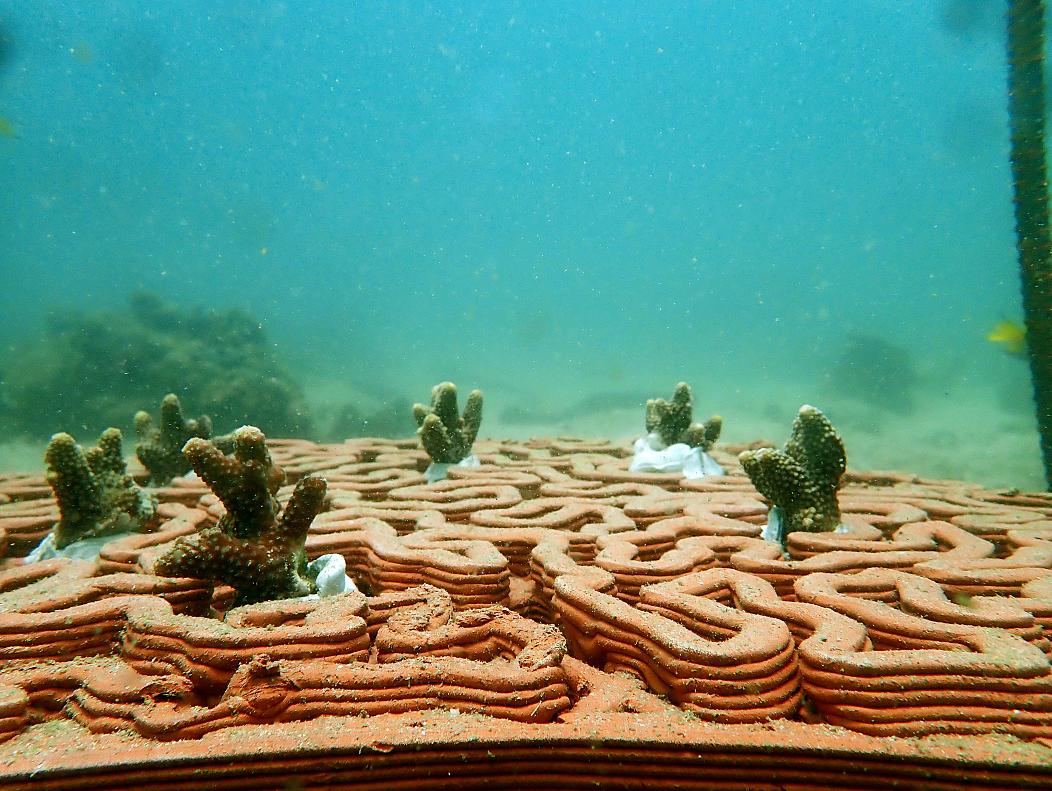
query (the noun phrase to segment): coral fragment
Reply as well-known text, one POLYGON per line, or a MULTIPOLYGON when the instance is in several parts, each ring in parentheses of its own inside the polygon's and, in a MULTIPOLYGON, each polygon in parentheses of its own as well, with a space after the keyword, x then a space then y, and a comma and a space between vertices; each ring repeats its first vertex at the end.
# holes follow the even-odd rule
POLYGON ((212 432, 212 424, 208 415, 188 420, 183 418, 179 398, 170 392, 162 399, 159 425, 155 426, 149 413, 141 409, 135 416, 135 428, 138 439, 136 446, 136 456, 150 473, 150 484, 165 485, 174 478, 185 475, 192 467, 182 451, 187 441, 192 438, 210 439, 212 432))
POLYGON ((55 547, 60 550, 79 540, 124 532, 144 530, 150 526, 156 515, 157 502, 155 498, 137 485, 127 473, 122 451, 122 434, 117 428, 108 428, 100 437, 98 444, 85 453, 69 433, 60 433, 53 435, 46 449, 47 480, 55 495, 61 517, 54 528, 55 547))
POLYGON ((413 406, 413 414, 418 426, 418 434, 424 448, 434 462, 456 464, 469 456, 480 427, 482 417, 483 395, 477 388, 469 394, 462 416, 458 413, 456 386, 451 382, 443 382, 433 387, 430 407, 418 403, 413 406))
POLYGON ((834 530, 840 524, 840 511, 836 495, 846 468, 846 455, 842 440, 824 413, 811 405, 803 405, 794 422, 791 436, 783 450, 764 448, 745 451, 739 455, 740 462, 759 492, 779 507, 784 523, 783 536, 793 531, 822 532, 834 530))
POLYGON ((243 426, 234 432, 234 455, 226 456, 211 442, 198 438, 189 440, 184 451, 193 468, 225 505, 226 513, 216 525, 204 528, 194 535, 178 539, 170 550, 154 563, 154 572, 160 576, 191 577, 222 582, 237 590, 236 606, 270 600, 300 597, 316 591, 315 582, 308 577, 304 545, 310 524, 323 507, 327 488, 325 478, 310 474, 299 480, 282 515, 275 494, 285 475, 272 464, 263 433, 254 426, 243 426))
POLYGON ((666 447, 680 442, 707 451, 713 446, 721 433, 722 419, 716 414, 703 424, 694 423, 692 419, 693 399, 691 389, 687 383, 681 382, 676 386, 671 402, 660 398, 647 400, 645 425, 648 433, 656 433, 666 447))

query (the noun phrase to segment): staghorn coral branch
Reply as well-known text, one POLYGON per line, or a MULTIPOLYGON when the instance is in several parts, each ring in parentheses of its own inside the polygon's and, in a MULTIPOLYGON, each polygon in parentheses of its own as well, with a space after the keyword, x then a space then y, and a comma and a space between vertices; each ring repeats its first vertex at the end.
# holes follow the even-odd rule
POLYGON ((233 433, 234 456, 227 456, 212 442, 198 438, 189 439, 184 448, 184 453, 194 470, 222 501, 236 528, 235 535, 241 538, 257 537, 273 520, 280 508, 274 495, 284 480, 284 473, 272 463, 263 432, 254 426, 242 426, 233 433))
POLYGON ((135 427, 137 436, 136 455, 150 473, 150 483, 163 486, 174 478, 185 474, 192 468, 182 450, 188 440, 195 437, 206 439, 212 437, 212 424, 210 418, 203 416, 195 420, 183 419, 179 398, 170 392, 163 399, 160 408, 159 426, 155 426, 149 413, 142 410, 135 414, 135 427))
POLYGON ((257 428, 245 425, 234 432, 234 456, 226 456, 210 442, 200 439, 189 440, 185 451, 194 468, 226 506, 227 512, 216 525, 202 529, 195 535, 178 539, 169 551, 154 562, 153 571, 159 575, 193 577, 226 583, 237 590, 236 605, 303 596, 316 591, 315 583, 306 574, 307 565, 304 545, 310 524, 323 507, 327 488, 325 478, 309 474, 298 482, 283 514, 278 515, 279 507, 274 495, 282 476, 272 464, 263 433, 257 428))
POLYGON ((275 537, 289 543, 304 542, 311 523, 323 507, 327 489, 326 479, 317 476, 309 475, 299 480, 274 532, 275 537))
POLYGON ((60 520, 54 527, 55 547, 61 550, 78 540, 121 532, 148 529, 155 519, 157 504, 154 497, 136 485, 127 473, 122 453, 122 435, 117 428, 109 428, 100 437, 99 444, 85 453, 70 434, 61 433, 53 435, 45 452, 45 462, 48 468, 47 479, 55 495, 60 511, 60 520))
POLYGON ((666 446, 681 443, 707 451, 714 445, 722 430, 722 419, 718 416, 713 416, 703 424, 692 423, 693 398, 691 389, 687 383, 681 382, 676 386, 671 402, 660 398, 647 400, 645 426, 648 433, 657 433, 666 446))
POLYGON ((469 394, 462 417, 458 414, 456 386, 450 382, 443 382, 433 387, 430 408, 419 403, 414 405, 413 411, 422 445, 435 463, 457 463, 467 457, 477 436, 482 421, 483 393, 476 389, 469 394))

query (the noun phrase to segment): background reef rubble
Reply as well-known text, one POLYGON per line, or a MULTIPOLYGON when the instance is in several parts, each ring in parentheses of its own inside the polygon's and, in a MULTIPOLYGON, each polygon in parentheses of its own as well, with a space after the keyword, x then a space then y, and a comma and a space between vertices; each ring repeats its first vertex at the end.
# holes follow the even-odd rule
POLYGON ((261 324, 251 314, 239 309, 182 309, 147 291, 131 296, 128 309, 119 311, 70 312, 54 316, 42 337, 7 351, 4 369, 0 429, 9 434, 47 438, 59 425, 80 434, 94 435, 113 425, 128 431, 135 409, 154 409, 159 393, 175 393, 194 414, 208 414, 221 434, 243 424, 265 425, 276 434, 307 435, 312 427, 301 389, 281 362, 261 324))

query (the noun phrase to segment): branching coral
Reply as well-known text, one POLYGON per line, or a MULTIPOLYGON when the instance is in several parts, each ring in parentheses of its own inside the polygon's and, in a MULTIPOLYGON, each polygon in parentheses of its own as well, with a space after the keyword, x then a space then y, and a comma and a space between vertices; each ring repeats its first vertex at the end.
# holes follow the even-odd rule
POLYGON ((478 388, 470 393, 462 415, 458 414, 457 393, 456 386, 450 382, 442 382, 432 389, 430 408, 418 403, 413 406, 413 414, 418 426, 418 434, 424 448, 435 463, 457 464, 468 456, 478 433, 482 418, 483 394, 478 388))
POLYGON ((648 433, 656 433, 666 446, 682 443, 708 451, 719 437, 722 427, 722 419, 718 416, 713 416, 703 424, 692 422, 693 397, 690 387, 684 382, 679 382, 676 387, 671 402, 664 399, 648 399, 646 406, 646 429, 648 433))
POLYGON ((744 451, 739 456, 740 462, 759 492, 778 506, 783 523, 782 537, 793 531, 821 532, 834 530, 840 524, 840 512, 836 494, 846 468, 846 455, 842 439, 825 415, 813 406, 805 405, 800 408, 784 451, 771 448, 744 451))
POLYGON ((184 446, 190 438, 210 439, 212 432, 212 423, 208 416, 187 420, 183 418, 178 397, 174 394, 168 393, 161 402, 159 427, 154 425, 151 415, 144 410, 135 414, 135 427, 137 436, 136 455, 150 473, 150 483, 163 486, 176 477, 182 476, 191 469, 190 463, 182 451, 184 446))
POLYGON ((127 473, 122 451, 122 434, 117 428, 109 428, 101 435, 98 445, 84 452, 71 435, 64 433, 54 434, 45 452, 48 482, 54 492, 60 511, 60 519, 53 530, 56 549, 63 549, 78 540, 123 532, 142 530, 150 526, 156 514, 157 503, 153 496, 138 486, 127 473))
POLYGON ((225 583, 237 590, 236 606, 270 600, 303 596, 316 591, 315 582, 308 577, 304 546, 307 532, 314 518, 322 509, 326 492, 325 478, 309 475, 299 481, 283 513, 274 495, 285 476, 271 461, 263 432, 252 426, 242 426, 233 433, 234 456, 225 456, 215 444, 200 438, 189 439, 183 451, 195 471, 223 502, 227 512, 217 524, 202 529, 195 535, 178 539, 173 547, 153 564, 154 573, 165 576, 202 578, 225 583))

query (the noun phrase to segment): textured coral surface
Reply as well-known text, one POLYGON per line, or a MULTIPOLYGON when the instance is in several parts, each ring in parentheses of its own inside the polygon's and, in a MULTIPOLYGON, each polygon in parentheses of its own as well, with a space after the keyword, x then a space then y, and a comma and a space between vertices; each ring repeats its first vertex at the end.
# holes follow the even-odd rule
MULTIPOLYGON (((256 787, 369 782, 388 787, 476 787, 736 787, 1050 787, 1052 779, 1052 495, 992 491, 954 481, 924 481, 893 473, 848 474, 839 502, 848 533, 790 533, 786 550, 758 538, 768 509, 729 451, 713 451, 727 477, 690 482, 673 475, 628 473, 628 449, 608 442, 563 439, 475 443, 482 467, 451 470, 450 479, 428 486, 422 474, 430 459, 410 441, 356 440, 330 446, 286 439, 267 443, 292 482, 314 473, 328 479, 327 503, 307 535, 306 554, 341 553, 362 591, 315 601, 288 600, 235 607, 232 589, 193 579, 156 577, 144 571, 180 539, 224 518, 224 505, 202 483, 184 480, 159 490, 161 529, 111 542, 96 562, 55 560, 26 565, 19 560, 56 519, 56 509, 45 481, 24 475, 0 479, 0 530, 6 555, 0 576, 0 776, 6 787, 223 786, 250 771, 256 787)), ((276 492, 287 502, 292 484, 276 492)))

